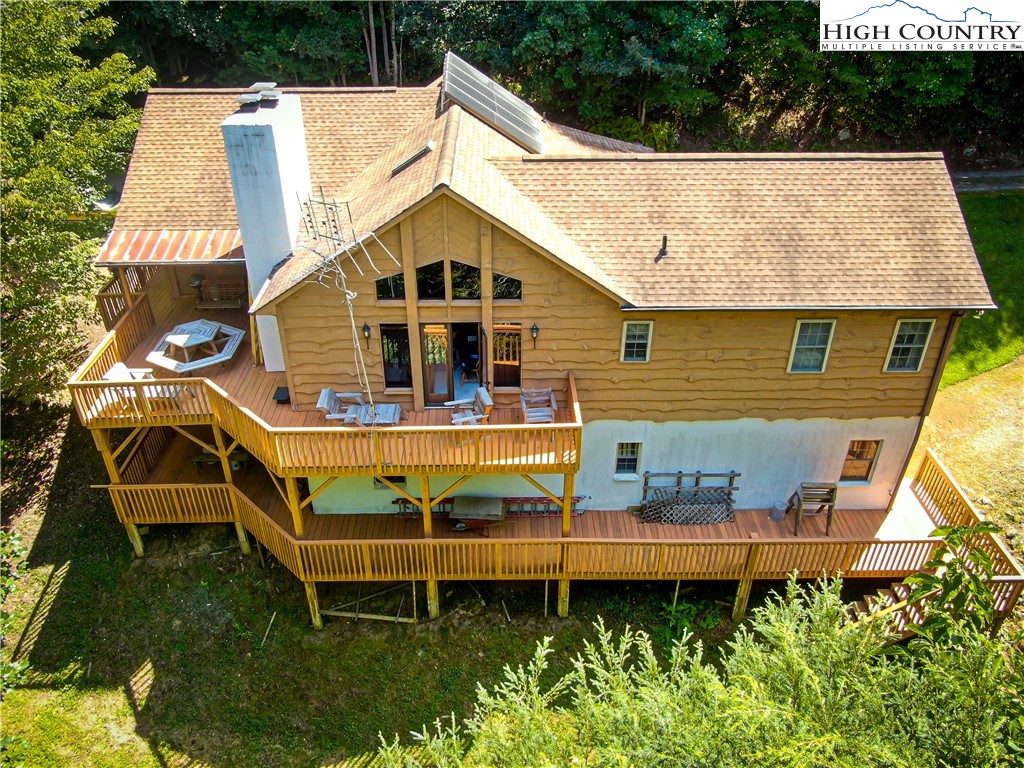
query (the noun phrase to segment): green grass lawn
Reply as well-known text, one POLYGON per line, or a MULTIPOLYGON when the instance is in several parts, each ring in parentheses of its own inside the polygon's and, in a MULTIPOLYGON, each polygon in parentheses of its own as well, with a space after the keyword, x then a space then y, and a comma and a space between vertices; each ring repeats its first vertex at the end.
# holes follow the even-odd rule
MULTIPOLYGON (((503 664, 527 663, 539 639, 553 636, 552 675, 568 671, 570 659, 594 633, 590 622, 601 614, 611 627, 661 627, 674 584, 572 584, 569 620, 544 615, 543 585, 474 584, 450 583, 441 585, 442 619, 416 626, 329 618, 323 631, 312 630, 302 585, 269 556, 264 567, 256 554, 242 556, 228 526, 156 526, 146 538, 147 556, 137 561, 105 491, 88 487, 105 481, 104 470, 89 436, 67 409, 24 409, 4 417, 4 525, 18 530, 29 549, 25 576, 7 606, 18 621, 2 652, 28 664, 26 680, 3 701, 3 733, 25 739, 21 758, 27 766, 328 766, 377 749, 379 733, 404 737, 443 714, 469 715, 478 681, 492 685, 501 679, 503 664)), ((408 587, 366 604, 363 611, 410 615, 412 596, 408 587)), ((701 636, 714 645, 733 630, 725 607, 705 602, 706 612, 724 619, 701 636)), ((356 597, 355 589, 321 588, 321 608, 356 597)), ((732 599, 736 584, 724 582, 705 591, 708 598, 732 599)), ((417 610, 424 617, 426 599, 420 586, 417 610)), ((550 609, 554 612, 558 586, 552 582, 550 609)))
POLYGON ((978 374, 1006 364, 1024 352, 1024 191, 962 193, 959 199, 978 256, 999 310, 986 312, 980 319, 968 314, 963 321, 941 381, 942 387, 957 383, 978 374))

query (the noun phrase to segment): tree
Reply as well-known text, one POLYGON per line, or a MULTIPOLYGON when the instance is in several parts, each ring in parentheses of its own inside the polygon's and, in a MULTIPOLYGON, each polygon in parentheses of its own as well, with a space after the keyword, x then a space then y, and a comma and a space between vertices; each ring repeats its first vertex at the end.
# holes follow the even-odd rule
POLYGON ((1019 694, 1020 654, 982 632, 968 636, 955 649, 937 643, 915 658, 893 657, 883 652, 887 629, 879 622, 851 623, 837 581, 801 589, 793 579, 784 598, 770 600, 725 649, 720 669, 705 662, 700 644, 678 643, 665 663, 660 662, 646 633, 627 631, 616 639, 598 623, 596 641, 586 644, 569 674, 551 684, 546 681, 548 642, 541 643, 529 665, 505 669, 505 680, 490 690, 479 688, 476 710, 465 724, 436 722, 433 729, 419 734, 417 751, 402 749, 397 740, 382 747, 382 757, 388 766, 437 766, 441 768, 555 766, 761 766, 870 768, 874 766, 1010 766, 1019 756, 1013 723, 1022 713, 1019 694))
POLYGON ((109 35, 113 29, 111 20, 95 16, 99 1, 4 3, 2 11, 3 70, 0 74, 0 98, 3 104, 0 158, 3 167, 1 212, 2 216, 2 363, 4 392, 23 401, 49 397, 62 388, 82 343, 80 323, 94 315, 91 296, 99 279, 90 261, 110 224, 109 216, 94 215, 93 203, 108 194, 110 176, 124 172, 141 113, 129 105, 128 98, 145 91, 152 77, 149 70, 138 71, 125 55, 113 55, 93 66, 75 51, 87 39, 109 35))

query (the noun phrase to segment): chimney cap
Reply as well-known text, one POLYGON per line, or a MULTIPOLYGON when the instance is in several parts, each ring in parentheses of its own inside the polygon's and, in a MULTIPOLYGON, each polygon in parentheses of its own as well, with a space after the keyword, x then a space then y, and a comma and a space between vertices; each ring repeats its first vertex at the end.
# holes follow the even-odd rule
POLYGON ((249 104, 257 103, 261 100, 261 96, 256 93, 246 93, 239 95, 236 99, 237 102, 244 105, 249 104))
POLYGON ((277 86, 277 82, 265 82, 261 81, 253 84, 249 87, 249 90, 256 92, 273 89, 277 86))

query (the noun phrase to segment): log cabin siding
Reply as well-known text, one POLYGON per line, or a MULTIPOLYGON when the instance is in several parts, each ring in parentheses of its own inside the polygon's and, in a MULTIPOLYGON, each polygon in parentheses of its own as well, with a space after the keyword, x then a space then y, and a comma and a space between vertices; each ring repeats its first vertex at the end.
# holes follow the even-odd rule
MULTIPOLYGON (((667 421, 708 421, 753 418, 769 419, 913 417, 921 415, 950 317, 951 311, 623 311, 614 301, 497 226, 491 227, 493 271, 523 281, 523 301, 493 303, 493 323, 518 322, 524 327, 522 385, 563 387, 567 371, 575 373, 585 421, 612 419, 667 421), (935 328, 920 373, 885 374, 882 370, 898 318, 935 319, 935 328), (835 319, 836 324, 826 372, 819 374, 786 373, 798 319, 835 319), (654 321, 649 363, 620 363, 623 322, 654 321), (528 330, 535 322, 540 330, 535 348, 528 330)), ((350 324, 336 288, 308 285, 278 303, 276 310, 287 340, 294 403, 301 408, 312 408, 322 387, 357 389, 350 324)), ((443 196, 411 213, 415 265, 427 264, 444 257, 479 265, 481 230, 487 226, 473 211, 443 196)), ((356 326, 369 322, 373 334, 364 356, 375 397, 384 391, 379 328, 381 323, 406 324, 407 312, 401 303, 376 301, 372 271, 363 276, 347 269, 349 289, 356 291, 356 326)), ((419 323, 477 321, 483 317, 479 303, 420 303, 419 323)), ((403 260, 397 224, 382 236, 395 257, 403 260)), ((499 390, 494 397, 496 405, 515 405, 517 394, 499 390)), ((411 408, 412 395, 389 392, 387 399, 411 408)), ((388 258, 373 256, 379 267, 388 258)))

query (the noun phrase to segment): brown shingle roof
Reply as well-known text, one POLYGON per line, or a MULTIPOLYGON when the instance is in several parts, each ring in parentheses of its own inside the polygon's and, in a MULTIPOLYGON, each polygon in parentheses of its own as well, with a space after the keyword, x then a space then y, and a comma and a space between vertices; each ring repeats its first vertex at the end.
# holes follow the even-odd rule
POLYGON ((769 154, 659 155, 596 159, 529 157, 493 161, 498 168, 623 289, 635 306, 648 308, 987 307, 993 306, 941 154, 878 155, 769 154), (668 257, 654 262, 665 234, 668 238, 668 257))
MULTIPOLYGON (((356 232, 376 231, 442 187, 501 222, 623 302, 645 308, 990 307, 992 303, 940 155, 670 155, 639 152, 636 146, 545 122, 543 155, 532 155, 455 104, 439 115, 437 83, 419 89, 290 89, 301 94, 313 185, 330 197, 350 201, 356 232), (394 164, 429 140, 435 148, 396 175, 394 164), (668 258, 653 261, 667 234, 668 258)), ((137 231, 236 230, 237 223, 219 123, 236 109, 236 91, 161 91, 150 94, 111 241, 124 243, 137 231)), ((257 299, 262 306, 290 289, 315 260, 300 240, 296 256, 283 264, 257 299)), ((116 255, 118 261, 148 257, 121 249, 116 255)))

